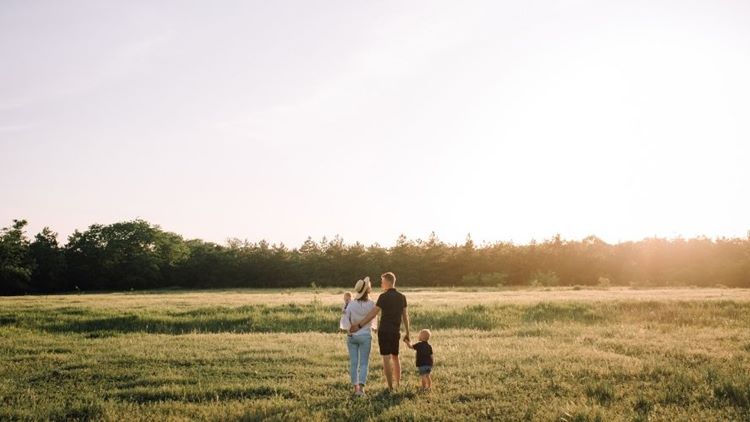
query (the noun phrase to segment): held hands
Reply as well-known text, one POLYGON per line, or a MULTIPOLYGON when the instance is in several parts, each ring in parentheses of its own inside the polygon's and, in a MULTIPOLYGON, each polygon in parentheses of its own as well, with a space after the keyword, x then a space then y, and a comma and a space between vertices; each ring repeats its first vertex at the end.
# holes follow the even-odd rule
POLYGON ((359 324, 352 324, 349 330, 350 333, 354 333, 358 331, 361 327, 359 324))
POLYGON ((413 348, 408 338, 408 337, 405 336, 403 339, 403 341, 407 347, 411 349, 413 348))

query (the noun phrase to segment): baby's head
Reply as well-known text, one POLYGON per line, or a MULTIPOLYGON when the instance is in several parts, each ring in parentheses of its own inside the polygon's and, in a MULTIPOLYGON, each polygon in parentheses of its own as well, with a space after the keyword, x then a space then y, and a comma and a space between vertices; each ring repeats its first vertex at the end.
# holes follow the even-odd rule
POLYGON ((419 335, 418 337, 420 341, 429 341, 431 334, 430 330, 426 329, 422 329, 419 333, 419 335))
POLYGON ((345 292, 344 295, 344 301, 347 303, 351 301, 352 296, 350 292, 345 292))

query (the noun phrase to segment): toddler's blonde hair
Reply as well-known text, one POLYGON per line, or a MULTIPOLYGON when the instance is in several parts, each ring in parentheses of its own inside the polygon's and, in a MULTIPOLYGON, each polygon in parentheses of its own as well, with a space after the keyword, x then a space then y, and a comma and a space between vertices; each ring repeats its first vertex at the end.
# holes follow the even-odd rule
POLYGON ((425 336, 425 340, 423 341, 427 341, 430 339, 431 335, 431 331, 428 329, 422 329, 419 334, 419 337, 422 337, 423 333, 425 336))

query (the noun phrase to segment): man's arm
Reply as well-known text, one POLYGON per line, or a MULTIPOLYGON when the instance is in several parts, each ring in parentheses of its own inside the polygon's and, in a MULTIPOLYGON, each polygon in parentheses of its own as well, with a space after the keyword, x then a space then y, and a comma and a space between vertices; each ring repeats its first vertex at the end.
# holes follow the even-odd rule
POLYGON ((410 325, 408 312, 408 308, 404 307, 402 314, 402 320, 404 324, 406 332, 404 338, 408 343, 410 340, 410 325))
POLYGON ((356 332, 364 326, 374 318, 379 313, 380 309, 379 307, 375 306, 363 319, 356 324, 352 324, 349 330, 352 333, 356 332))

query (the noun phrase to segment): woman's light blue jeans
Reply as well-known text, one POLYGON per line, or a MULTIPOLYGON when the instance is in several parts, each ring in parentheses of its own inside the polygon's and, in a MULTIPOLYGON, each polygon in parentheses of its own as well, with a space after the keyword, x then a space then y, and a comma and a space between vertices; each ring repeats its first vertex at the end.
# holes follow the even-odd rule
POLYGON ((369 333, 360 335, 347 336, 347 344, 350 361, 350 373, 352 386, 358 384, 365 385, 368 373, 369 363, 369 358, 371 347, 372 338, 369 333))

